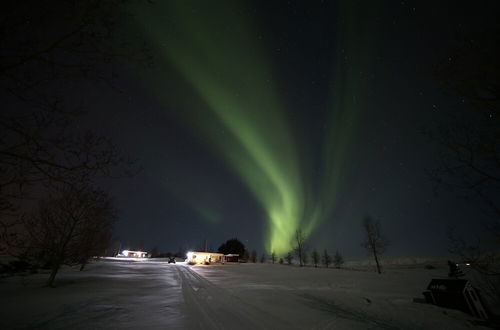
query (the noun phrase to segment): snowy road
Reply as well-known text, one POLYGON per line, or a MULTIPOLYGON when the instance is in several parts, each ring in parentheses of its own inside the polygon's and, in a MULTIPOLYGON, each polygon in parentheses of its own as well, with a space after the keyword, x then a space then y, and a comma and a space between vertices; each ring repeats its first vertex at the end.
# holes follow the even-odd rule
POLYGON ((461 312, 449 310, 445 311, 434 306, 414 303, 413 298, 419 296, 428 279, 438 274, 440 270, 435 271, 399 269, 382 275, 363 271, 304 268, 266 264, 191 266, 161 262, 106 262, 94 262, 83 272, 68 268, 64 269, 57 281, 57 289, 43 287, 47 274, 11 277, 0 279, 0 297, 2 304, 0 311, 0 329, 217 329, 470 329, 469 317, 461 312))
POLYGON ((177 270, 182 281, 182 289, 185 303, 188 309, 188 315, 190 315, 190 328, 209 329, 273 329, 290 328, 290 326, 278 321, 267 311, 263 308, 249 304, 237 297, 229 291, 220 286, 215 285, 200 275, 189 266, 184 266, 178 265, 177 270))
POLYGON ((22 277, 13 277, 0 280, 0 296, 4 302, 0 311, 0 329, 150 329, 186 329, 186 315, 183 300, 182 283, 176 266, 165 263, 149 262, 98 262, 91 264, 85 271, 80 272, 75 269, 65 269, 56 280, 56 288, 42 287, 47 278, 47 274, 39 274, 22 277))

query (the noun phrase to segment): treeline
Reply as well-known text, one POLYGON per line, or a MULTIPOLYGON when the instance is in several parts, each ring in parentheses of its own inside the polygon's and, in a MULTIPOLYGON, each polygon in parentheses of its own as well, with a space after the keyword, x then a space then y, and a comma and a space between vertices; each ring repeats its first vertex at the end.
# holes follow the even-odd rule
MULTIPOLYGON (((326 248, 320 251, 315 248, 310 252, 309 243, 305 235, 301 229, 297 229, 295 233, 293 241, 291 242, 292 250, 288 252, 283 256, 278 256, 274 251, 267 255, 264 253, 258 258, 256 250, 252 250, 250 256, 244 245, 240 243, 244 249, 242 261, 257 263, 258 259, 262 263, 269 262, 273 264, 277 263, 290 265, 294 264, 294 260, 297 260, 299 266, 302 267, 309 264, 315 267, 323 266, 327 268, 331 266, 337 268, 341 268, 345 262, 343 255, 337 250, 332 256, 326 248)), ((360 245, 365 248, 367 252, 373 256, 376 264, 376 272, 381 273, 380 257, 386 250, 390 243, 388 239, 382 234, 380 221, 376 220, 369 216, 365 216, 362 221, 362 225, 364 236, 360 245)))

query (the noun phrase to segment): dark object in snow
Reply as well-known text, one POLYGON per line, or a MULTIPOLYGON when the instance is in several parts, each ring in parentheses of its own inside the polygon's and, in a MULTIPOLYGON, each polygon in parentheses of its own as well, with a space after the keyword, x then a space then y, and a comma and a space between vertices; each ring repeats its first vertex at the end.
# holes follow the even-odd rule
POLYGON ((424 266, 424 269, 430 269, 428 270, 435 269, 436 269, 436 267, 430 264, 428 264, 424 266))
POLYGON ((487 320, 488 316, 484 308, 477 291, 472 286, 468 280, 462 279, 432 279, 427 288, 427 291, 424 291, 423 294, 427 302, 438 306, 460 310, 482 319, 487 320))
POLYGON ((465 275, 461 269, 459 268, 458 264, 455 263, 450 260, 448 260, 448 264, 449 270, 448 277, 455 278, 461 277, 465 275))
POLYGON ((169 265, 170 263, 174 263, 175 265, 176 261, 175 257, 170 257, 168 261, 169 265))

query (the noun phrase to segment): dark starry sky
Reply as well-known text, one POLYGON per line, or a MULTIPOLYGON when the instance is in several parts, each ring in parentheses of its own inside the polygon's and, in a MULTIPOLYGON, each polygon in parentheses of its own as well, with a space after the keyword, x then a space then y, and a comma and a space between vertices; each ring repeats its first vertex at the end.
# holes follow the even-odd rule
MULTIPOLYGON (((381 220, 384 231, 392 243, 388 253, 394 255, 446 255, 445 229, 453 224, 461 230, 481 230, 481 213, 477 202, 465 202, 446 190, 435 190, 425 171, 438 165, 437 147, 420 131, 444 119, 449 112, 471 111, 459 97, 446 95, 433 78, 433 70, 463 38, 474 39, 484 32, 498 28, 499 8, 495 1, 464 2, 448 1, 383 1, 375 12, 361 8, 354 13, 357 22, 376 23, 377 36, 370 56, 373 63, 366 74, 367 82, 359 115, 345 171, 345 184, 340 188, 336 208, 311 234, 310 247, 339 249, 346 255, 364 255, 361 246, 361 218, 367 214, 381 220)), ((238 237, 251 249, 264 250, 266 226, 265 212, 234 171, 214 149, 199 130, 180 119, 173 107, 178 98, 196 98, 196 93, 167 61, 156 61, 152 68, 165 84, 164 98, 175 100, 170 103, 162 101, 148 83, 136 77, 130 68, 124 67, 117 83, 123 94, 95 84, 84 85, 78 93, 89 107, 90 114, 86 121, 92 128, 108 135, 127 153, 138 159, 144 169, 136 178, 124 180, 111 180, 106 183, 116 198, 120 211, 120 218, 116 226, 116 239, 137 244, 142 241, 147 248, 158 246, 160 251, 175 251, 179 248, 197 248, 206 240, 213 249, 230 237, 238 237), (204 217, 195 209, 198 201, 215 209, 214 214, 204 217)), ((281 98, 297 132, 306 137, 297 144, 303 155, 318 153, 321 135, 317 133, 322 124, 321 114, 326 106, 330 85, 331 57, 339 53, 332 36, 338 26, 335 17, 336 3, 332 1, 250 1, 242 14, 258 26, 254 32, 265 46, 265 54, 270 60, 281 98)), ((351 35, 354 45, 359 36, 351 35)))

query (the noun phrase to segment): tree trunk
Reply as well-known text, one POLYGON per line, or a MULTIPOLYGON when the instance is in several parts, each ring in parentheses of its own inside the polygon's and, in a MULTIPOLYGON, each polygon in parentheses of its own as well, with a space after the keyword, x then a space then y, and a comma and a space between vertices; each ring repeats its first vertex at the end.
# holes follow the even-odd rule
POLYGON ((50 287, 53 287, 53 283, 55 279, 57 273, 60 267, 60 263, 58 262, 56 262, 52 268, 52 270, 49 278, 46 285, 50 287))
POLYGON ((382 274, 381 273, 378 257, 376 252, 375 250, 373 251, 376 264, 378 274, 382 274))

